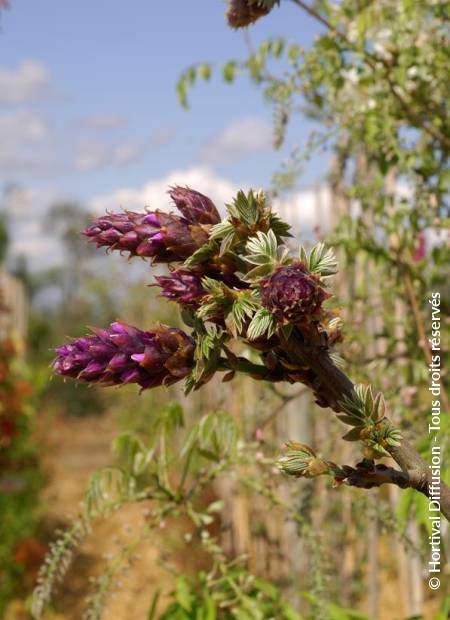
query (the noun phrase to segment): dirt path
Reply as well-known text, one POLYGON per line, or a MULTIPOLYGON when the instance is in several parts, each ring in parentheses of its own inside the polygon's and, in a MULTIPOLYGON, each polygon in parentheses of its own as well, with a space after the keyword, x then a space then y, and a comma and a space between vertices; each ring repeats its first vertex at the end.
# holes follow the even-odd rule
MULTIPOLYGON (((96 470, 111 463, 111 442, 118 428, 109 414, 101 417, 73 418, 57 417, 46 425, 44 459, 43 465, 50 479, 44 493, 46 517, 50 529, 69 523, 78 512, 90 477, 96 470)), ((117 557, 124 544, 140 532, 143 521, 142 506, 133 505, 120 510, 116 515, 95 524, 93 531, 88 537, 75 557, 73 564, 55 599, 55 613, 47 616, 60 620, 81 620, 90 589, 89 578, 103 572, 106 565, 117 557)), ((157 565, 158 553, 148 541, 144 541, 130 567, 114 579, 113 594, 107 597, 107 606, 102 616, 111 620, 146 620, 153 591, 162 585, 161 578, 164 574, 157 565)))

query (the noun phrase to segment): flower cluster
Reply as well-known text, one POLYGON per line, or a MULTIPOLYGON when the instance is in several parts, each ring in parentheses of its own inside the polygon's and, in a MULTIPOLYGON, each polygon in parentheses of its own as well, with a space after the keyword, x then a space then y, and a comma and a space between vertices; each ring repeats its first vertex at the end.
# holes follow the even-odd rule
POLYGON ((174 270, 170 275, 164 276, 158 276, 154 278, 162 289, 161 296, 177 302, 183 305, 196 305, 200 298, 205 295, 205 291, 202 285, 202 278, 198 273, 184 269, 174 270))
POLYGON ((191 369, 194 346, 193 340, 180 329, 162 327, 148 331, 143 331, 123 323, 116 322, 107 330, 94 328, 93 334, 79 338, 68 344, 56 348, 57 355, 53 368, 59 374, 88 382, 96 382, 106 386, 136 383, 143 389, 170 384, 187 375, 191 369))
POLYGON ((187 187, 175 186, 169 190, 169 194, 178 209, 189 223, 194 224, 209 224, 213 225, 219 223, 221 219, 218 211, 211 199, 197 191, 191 189, 187 187))
MULTIPOLYGON (((283 241, 289 235, 289 227, 269 208, 264 194, 239 192, 233 202, 226 206, 227 214, 223 221, 210 198, 193 189, 177 186, 168 191, 180 215, 160 211, 111 213, 96 219, 84 233, 100 247, 127 252, 132 256, 147 258, 153 263, 168 264, 169 273, 156 276, 154 285, 160 288, 161 296, 178 304, 183 310, 183 319, 193 330, 191 336, 179 329, 165 327, 143 331, 120 322, 113 323, 108 330, 94 329, 92 334, 59 347, 54 365, 55 372, 78 380, 108 385, 138 384, 143 389, 172 383, 186 377, 187 390, 199 387, 219 371, 227 371, 227 381, 238 371, 267 380, 301 381, 317 391, 319 384, 312 369, 292 353, 295 348, 285 347, 286 328, 291 328, 290 338, 311 339, 325 349, 340 340, 338 321, 322 304, 331 296, 325 291, 326 279, 336 271, 333 254, 320 243, 308 253, 301 247, 299 259, 293 259, 283 241), (261 354, 259 365, 231 354, 225 343, 232 338, 243 340, 261 354)), ((317 401, 325 406, 328 401, 316 393, 317 401)))
POLYGON ((99 218, 83 233, 98 245, 97 247, 106 247, 110 249, 129 252, 131 256, 139 256, 152 259, 155 263, 164 263, 185 260, 208 241, 209 228, 220 221, 220 215, 210 199, 202 194, 188 188, 174 187, 169 193, 182 216, 158 211, 139 213, 128 211, 122 213, 108 214, 99 218))
POLYGON ((276 269, 272 274, 261 281, 260 286, 262 305, 270 311, 280 323, 299 323, 317 315, 321 308, 323 301, 331 296, 321 287, 319 277, 310 274, 302 262, 297 262, 287 266, 282 266, 276 269))
POLYGON ((132 256, 139 256, 152 259, 156 263, 163 263, 175 261, 182 261, 191 255, 208 240, 208 233, 202 226, 190 224, 186 219, 173 214, 160 212, 138 213, 127 211, 123 213, 105 215, 97 220, 83 233, 96 243, 98 247, 104 246, 112 250, 127 251, 132 256))

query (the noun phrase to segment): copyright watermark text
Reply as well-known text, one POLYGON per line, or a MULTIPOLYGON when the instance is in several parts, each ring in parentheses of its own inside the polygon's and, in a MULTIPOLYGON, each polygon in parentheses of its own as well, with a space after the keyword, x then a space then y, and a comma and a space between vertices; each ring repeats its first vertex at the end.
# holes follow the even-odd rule
POLYGON ((428 564, 428 584, 433 591, 440 588, 440 580, 438 576, 441 571, 441 528, 440 503, 441 497, 440 493, 441 481, 442 451, 439 442, 439 435, 441 427, 441 324, 440 292, 432 292, 429 299, 431 318, 429 345, 431 357, 428 369, 430 378, 429 389, 432 396, 428 427, 431 443, 431 461, 429 465, 430 471, 428 490, 429 499, 428 508, 431 527, 431 533, 429 537, 429 546, 430 552, 428 564))

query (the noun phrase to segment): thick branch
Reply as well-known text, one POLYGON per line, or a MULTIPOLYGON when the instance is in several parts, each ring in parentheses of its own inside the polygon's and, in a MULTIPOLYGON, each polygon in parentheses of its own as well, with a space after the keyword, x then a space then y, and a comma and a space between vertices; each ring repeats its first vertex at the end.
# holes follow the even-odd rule
POLYGON ((345 480, 347 485, 368 489, 381 486, 383 484, 394 484, 402 488, 407 488, 411 486, 411 481, 409 475, 404 472, 382 464, 376 464, 372 461, 366 459, 357 464, 355 468, 345 467, 349 472, 345 480))
MULTIPOLYGON (((354 386, 352 382, 342 370, 335 366, 326 349, 320 345, 307 343, 301 336, 293 332, 290 338, 284 339, 282 343, 284 348, 293 358, 306 365, 307 364, 317 376, 318 388, 321 397, 325 398, 331 409, 337 412, 342 410, 339 404, 346 397, 352 397, 354 386)), ((423 459, 406 439, 402 439, 400 446, 387 446, 387 450, 409 479, 409 486, 429 497, 429 487, 433 482, 429 464, 423 459)), ((450 521, 450 488, 441 480, 440 485, 440 502, 442 514, 450 521)))

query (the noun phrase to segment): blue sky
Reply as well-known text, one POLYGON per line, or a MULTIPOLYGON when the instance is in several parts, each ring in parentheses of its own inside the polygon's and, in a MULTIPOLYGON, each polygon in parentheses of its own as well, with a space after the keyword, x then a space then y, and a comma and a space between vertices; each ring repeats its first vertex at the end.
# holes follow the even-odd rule
MULTIPOLYGON (((12 0, 9 10, 2 12, 0 38, 0 145, 0 188, 14 183, 35 198, 37 216, 45 207, 45 203, 59 196, 72 197, 88 205, 103 195, 113 198, 124 189, 140 188, 168 177, 175 171, 199 170, 232 185, 267 186, 272 173, 294 145, 302 142, 311 128, 307 120, 298 118, 289 132, 286 146, 275 154, 270 147, 271 108, 262 102, 261 93, 243 77, 232 87, 215 78, 209 84, 196 86, 190 95, 191 107, 187 112, 181 108, 175 94, 176 81, 184 68, 201 60, 221 64, 229 58, 246 56, 243 32, 229 30, 224 19, 225 4, 219 0, 175 0, 167 2, 100 0, 78 0, 74 2, 51 0, 12 0)), ((288 1, 250 30, 254 44, 269 36, 283 35, 308 46, 319 30, 314 22, 288 1)), ((323 162, 316 158, 309 166, 301 182, 308 185, 324 176, 323 162)))

